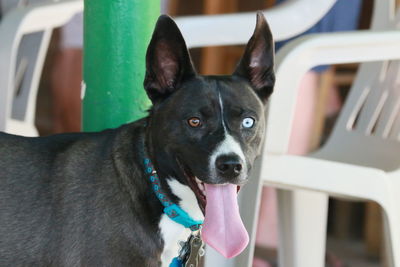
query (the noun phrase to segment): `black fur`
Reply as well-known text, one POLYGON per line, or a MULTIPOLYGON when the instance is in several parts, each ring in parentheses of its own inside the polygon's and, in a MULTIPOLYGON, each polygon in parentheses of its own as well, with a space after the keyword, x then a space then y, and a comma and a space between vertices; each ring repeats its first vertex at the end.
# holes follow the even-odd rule
POLYGON ((75 133, 36 138, 29 138, 0 133, 0 266, 127 266, 154 267, 160 265, 160 258, 164 245, 158 227, 162 213, 162 206, 152 190, 142 164, 146 150, 158 171, 162 185, 174 202, 179 200, 170 190, 165 180, 174 178, 184 184, 189 183, 182 167, 206 183, 239 182, 221 177, 211 177, 207 160, 211 152, 221 141, 224 133, 221 122, 225 123, 230 133, 242 146, 249 168, 259 153, 265 125, 263 104, 273 89, 273 55, 272 40, 265 19, 259 16, 256 30, 236 72, 231 76, 200 76, 195 73, 182 36, 172 19, 162 15, 157 24, 147 55, 147 68, 144 86, 154 104, 147 118, 117 128, 95 133, 75 133), (188 126, 187 119, 194 116, 199 117, 203 120, 202 127, 195 129, 188 126), (250 129, 240 128, 244 116, 256 119, 256 125, 250 129), (263 62, 255 69, 250 69, 247 65, 254 61, 263 62), (219 96, 224 100, 224 114, 219 108, 219 96))
POLYGON ((140 143, 144 138, 143 120, 132 124, 125 125, 115 130, 107 130, 100 133, 87 133, 65 134, 39 138, 27 138, 0 133, 0 200, 1 206, 0 215, 0 266, 158 266, 159 255, 162 248, 162 242, 159 236, 155 235, 162 210, 159 202, 152 191, 143 171, 140 143))

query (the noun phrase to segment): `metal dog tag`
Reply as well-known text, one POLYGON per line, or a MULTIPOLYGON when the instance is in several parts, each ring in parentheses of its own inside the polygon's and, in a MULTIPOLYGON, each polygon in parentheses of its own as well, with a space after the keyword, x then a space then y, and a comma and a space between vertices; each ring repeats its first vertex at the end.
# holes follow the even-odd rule
POLYGON ((183 265, 186 261, 190 252, 190 247, 189 243, 190 237, 189 238, 186 242, 182 241, 178 244, 182 247, 181 248, 179 252, 179 256, 178 257, 181 263, 182 261, 183 265))
POLYGON ((200 235, 200 231, 196 234, 192 234, 190 238, 189 239, 189 244, 190 248, 188 252, 189 252, 187 259, 184 263, 184 267, 195 267, 199 266, 200 260, 201 257, 205 255, 204 247, 204 243, 201 238, 200 235))

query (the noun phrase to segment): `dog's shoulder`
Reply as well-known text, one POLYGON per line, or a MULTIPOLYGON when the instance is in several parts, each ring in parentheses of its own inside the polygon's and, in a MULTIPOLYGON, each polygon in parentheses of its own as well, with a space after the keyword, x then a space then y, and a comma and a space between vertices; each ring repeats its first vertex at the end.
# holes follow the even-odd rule
POLYGON ((0 166, 3 178, 14 177, 13 181, 17 180, 15 177, 26 180, 31 180, 35 175, 40 180, 50 176, 54 181, 59 175, 64 181, 67 177, 81 180, 86 179, 102 178, 101 172, 113 177, 114 165, 122 161, 129 161, 130 157, 134 159, 130 164, 135 164, 137 157, 133 156, 135 147, 136 140, 142 136, 144 131, 143 127, 143 123, 139 121, 121 126, 115 129, 108 129, 100 132, 86 133, 66 133, 53 135, 42 137, 26 137, 3 133, 0 133, 0 166), (19 170, 24 170, 23 174, 19 170))

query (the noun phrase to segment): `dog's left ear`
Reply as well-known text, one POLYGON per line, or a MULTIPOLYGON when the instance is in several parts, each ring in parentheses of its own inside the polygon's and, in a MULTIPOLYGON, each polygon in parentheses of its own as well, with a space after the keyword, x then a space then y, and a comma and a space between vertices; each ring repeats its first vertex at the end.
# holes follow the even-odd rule
POLYGON ((257 13, 257 21, 255 30, 246 47, 243 55, 233 75, 240 76, 248 80, 261 100, 265 102, 272 93, 275 81, 274 68, 274 44, 272 34, 263 14, 260 12, 257 13))
POLYGON ((180 31, 172 18, 166 15, 161 15, 158 20, 149 45, 147 50, 146 59, 146 71, 144 83, 144 87, 149 97, 153 103, 158 102, 164 99, 179 88, 180 84, 185 80, 190 78, 196 75, 184 40, 180 31))

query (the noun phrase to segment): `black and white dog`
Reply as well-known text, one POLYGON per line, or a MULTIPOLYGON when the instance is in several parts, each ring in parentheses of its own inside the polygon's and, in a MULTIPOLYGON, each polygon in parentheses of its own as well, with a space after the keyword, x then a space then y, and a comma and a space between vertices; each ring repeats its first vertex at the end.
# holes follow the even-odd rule
POLYGON ((173 220, 164 211, 165 207, 154 189, 153 172, 147 173, 149 161, 157 173, 158 185, 165 197, 185 211, 190 218, 196 221, 203 221, 202 236, 206 242, 228 257, 238 254, 246 245, 247 237, 238 214, 236 195, 239 187, 246 182, 252 163, 260 152, 265 127, 264 106, 273 89, 274 83, 273 61, 274 51, 271 33, 263 15, 259 12, 254 33, 235 72, 230 76, 200 76, 195 72, 182 35, 173 20, 167 16, 160 16, 147 52, 147 68, 144 87, 153 104, 148 117, 120 127, 96 133, 84 133, 62 134, 38 138, 29 138, 0 133, 0 266, 167 266, 178 253, 178 241, 187 239, 191 230, 173 220), (229 236, 229 243, 222 239, 229 236))

